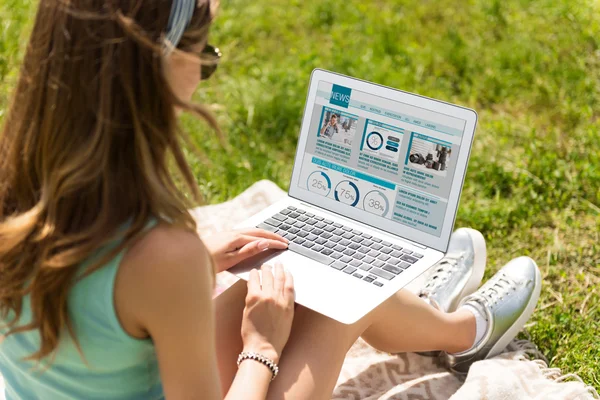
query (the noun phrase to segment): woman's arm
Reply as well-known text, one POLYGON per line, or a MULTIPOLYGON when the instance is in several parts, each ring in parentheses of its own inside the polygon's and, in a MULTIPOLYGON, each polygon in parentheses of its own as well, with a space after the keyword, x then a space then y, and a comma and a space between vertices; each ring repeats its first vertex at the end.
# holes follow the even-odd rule
MULTIPOLYGON (((151 231, 129 251, 122 263, 115 288, 115 301, 118 314, 124 328, 131 334, 138 337, 150 336, 155 344, 166 399, 221 399, 215 340, 215 325, 212 299, 213 279, 208 252, 199 238, 194 234, 166 226, 159 226, 151 231)), ((247 360, 242 363, 226 398, 256 400, 265 398, 272 374, 267 367, 253 360, 247 360)), ((279 352, 264 355, 278 359, 279 352)))

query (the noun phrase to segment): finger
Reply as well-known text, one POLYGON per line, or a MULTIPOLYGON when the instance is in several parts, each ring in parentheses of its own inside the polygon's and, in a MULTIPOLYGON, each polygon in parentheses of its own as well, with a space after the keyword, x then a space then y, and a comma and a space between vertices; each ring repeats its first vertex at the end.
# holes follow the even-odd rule
POLYGON ((274 285, 273 287, 275 295, 281 298, 284 298, 284 293, 283 293, 285 285, 286 278, 283 266, 280 262, 276 262, 274 269, 274 285))
POLYGON ((271 296, 273 292, 273 281, 274 279, 271 266, 267 264, 263 264, 261 268, 262 272, 262 290, 263 294, 265 294, 269 296, 271 296))
POLYGON ((253 236, 256 238, 263 238, 282 241, 287 242, 285 243, 289 242, 288 240, 279 235, 269 231, 257 228, 248 228, 250 229, 246 229, 239 231, 242 235, 253 236))
POLYGON ((251 296, 255 296, 259 294, 260 294, 261 288, 260 281, 260 277, 258 272, 256 269, 252 269, 249 275, 249 279, 247 284, 248 288, 248 295, 251 296))
POLYGON ((228 264, 234 265, 243 261, 264 251, 268 249, 279 250, 283 250, 287 249, 288 245, 287 243, 283 243, 279 241, 264 239, 259 239, 249 243, 245 245, 240 249, 229 253, 228 264))
POLYGON ((285 268, 284 272, 286 280, 285 279, 284 289, 283 294, 284 292, 284 298, 290 306, 295 302, 295 295, 294 280, 292 274, 286 269, 285 268))

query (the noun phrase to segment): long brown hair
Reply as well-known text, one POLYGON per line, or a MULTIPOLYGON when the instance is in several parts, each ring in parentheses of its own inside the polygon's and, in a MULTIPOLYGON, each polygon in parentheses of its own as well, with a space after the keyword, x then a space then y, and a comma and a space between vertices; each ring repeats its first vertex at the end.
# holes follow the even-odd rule
MULTIPOLYGON (((12 334, 32 330, 39 330, 42 347, 29 358, 38 361, 54 353, 61 337, 67 333, 77 342, 68 312, 68 293, 79 277, 80 264, 113 240, 122 240, 121 244, 85 272, 92 273, 138 238, 151 217, 195 232, 196 224, 187 211, 190 203, 178 187, 168 168, 174 166, 193 195, 198 196, 195 180, 185 160, 181 145, 182 134, 177 125, 176 109, 192 111, 218 130, 215 120, 205 108, 182 101, 175 96, 165 78, 161 43, 169 17, 171 1, 157 0, 41 0, 14 95, 0 138, 0 314, 12 334), (30 296, 32 320, 19 324, 25 296, 30 296)), ((216 5, 207 0, 199 4, 178 48, 205 43, 216 5)))

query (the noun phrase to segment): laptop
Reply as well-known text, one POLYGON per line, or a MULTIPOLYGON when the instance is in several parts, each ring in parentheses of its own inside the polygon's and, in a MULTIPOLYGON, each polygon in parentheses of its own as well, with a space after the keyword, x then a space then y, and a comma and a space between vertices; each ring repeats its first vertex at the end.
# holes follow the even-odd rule
POLYGON ((286 251, 267 251, 234 267, 229 271, 248 281, 250 269, 279 260, 294 276, 297 303, 345 324, 354 323, 426 271, 442 258, 447 249, 454 224, 477 121, 477 113, 470 109, 320 69, 312 71, 288 195, 244 222, 238 227, 257 227, 278 233, 291 241, 286 251))

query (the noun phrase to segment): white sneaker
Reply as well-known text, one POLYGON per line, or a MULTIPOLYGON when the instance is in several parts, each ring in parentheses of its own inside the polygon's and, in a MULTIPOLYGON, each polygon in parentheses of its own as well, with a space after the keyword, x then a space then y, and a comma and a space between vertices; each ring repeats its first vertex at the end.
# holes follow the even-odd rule
POLYGON ((487 321, 486 331, 481 339, 469 350, 459 353, 442 353, 446 363, 452 371, 460 373, 467 373, 473 362, 493 357, 501 352, 523 327, 532 314, 539 298, 541 289, 541 274, 534 260, 528 257, 519 257, 511 261, 500 270, 476 292, 462 299, 458 306, 469 305, 478 309, 487 321))
POLYGON ((483 277, 486 263, 486 246, 484 237, 479 231, 468 228, 460 228, 451 235, 448 250, 444 258, 430 269, 425 285, 417 294, 428 301, 433 306, 445 312, 453 312, 462 298, 474 292, 479 286, 483 277))

